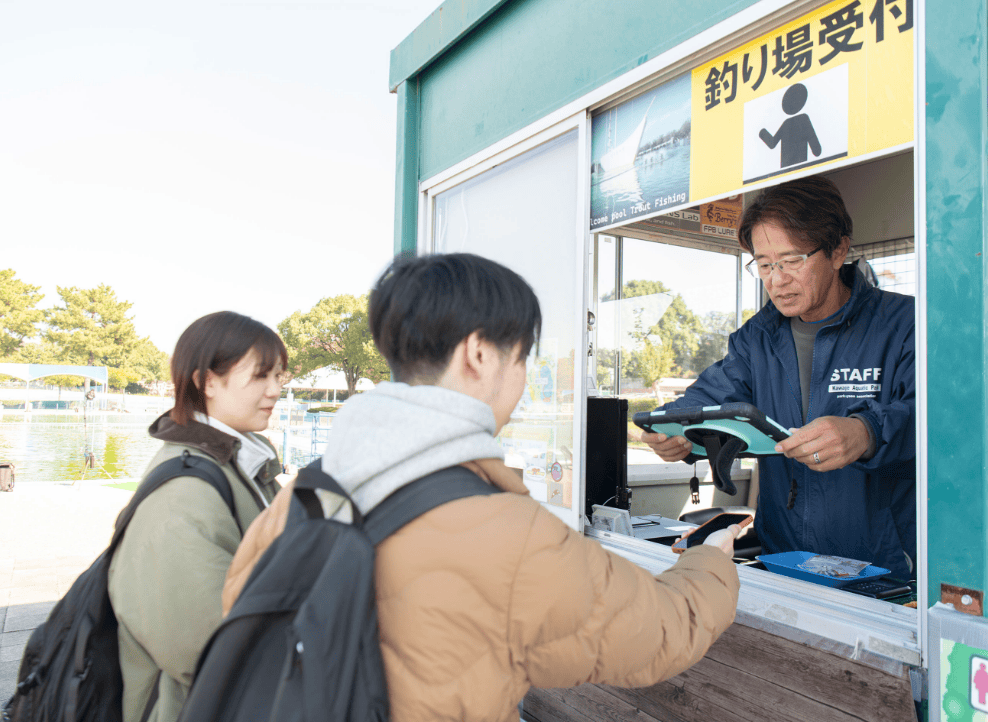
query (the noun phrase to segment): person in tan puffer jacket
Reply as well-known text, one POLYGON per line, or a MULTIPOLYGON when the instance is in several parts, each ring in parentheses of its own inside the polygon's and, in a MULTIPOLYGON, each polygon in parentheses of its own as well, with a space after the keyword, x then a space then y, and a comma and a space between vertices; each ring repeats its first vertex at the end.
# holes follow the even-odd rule
MULTIPOLYGON (((591 682, 631 687, 647 686, 676 675, 697 661, 734 619, 739 583, 731 555, 736 526, 685 552, 674 567, 656 577, 579 534, 530 497, 519 476, 506 466, 496 437, 513 413, 526 383, 526 358, 537 338, 542 317, 533 291, 517 274, 489 260, 463 253, 396 261, 377 283, 369 301, 372 336, 399 382, 387 382, 348 401, 337 416, 321 466, 345 488, 365 515, 396 489, 434 471, 461 463, 506 493, 449 501, 411 522, 377 546, 375 574, 380 636, 393 718, 399 722, 435 720, 518 720, 518 704, 530 687, 566 687, 591 682)), ((293 489, 289 484, 249 528, 229 570, 223 594, 224 613, 228 612, 263 552, 283 529, 293 489)))

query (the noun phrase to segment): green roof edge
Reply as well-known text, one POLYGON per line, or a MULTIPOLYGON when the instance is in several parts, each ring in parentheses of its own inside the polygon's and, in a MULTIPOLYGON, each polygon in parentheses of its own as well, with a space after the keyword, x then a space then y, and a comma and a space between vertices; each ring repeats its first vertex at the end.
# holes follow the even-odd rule
POLYGON ((389 91, 394 92, 401 83, 416 75, 499 8, 511 0, 447 0, 436 9, 408 36, 390 53, 389 91))

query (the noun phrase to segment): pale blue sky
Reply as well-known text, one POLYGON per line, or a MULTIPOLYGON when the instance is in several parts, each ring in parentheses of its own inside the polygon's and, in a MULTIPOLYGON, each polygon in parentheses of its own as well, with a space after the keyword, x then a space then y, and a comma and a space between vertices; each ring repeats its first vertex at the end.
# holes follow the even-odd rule
POLYGON ((138 330, 170 354, 178 335, 193 319, 214 310, 233 309, 272 324, 328 295, 365 292, 392 254, 396 101, 387 88, 390 51, 439 5, 441 0, 401 0, 278 2, 54 2, 15 0, 0 3, 0 266, 14 269, 22 280, 42 286, 45 307, 57 303, 56 285, 90 287, 105 282, 132 305, 138 330))

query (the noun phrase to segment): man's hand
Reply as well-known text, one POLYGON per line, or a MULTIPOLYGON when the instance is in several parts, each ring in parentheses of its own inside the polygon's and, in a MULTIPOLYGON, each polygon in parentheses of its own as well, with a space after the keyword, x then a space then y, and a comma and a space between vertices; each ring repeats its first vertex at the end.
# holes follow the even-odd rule
POLYGON ((645 443, 665 462, 677 462, 685 458, 691 452, 692 443, 682 436, 669 437, 665 434, 645 432, 643 431, 640 438, 645 443))
POLYGON ((775 450, 806 465, 815 471, 824 472, 842 468, 858 460, 869 448, 870 436, 865 422, 858 418, 847 418, 831 416, 819 417, 802 428, 792 430, 792 436, 776 445, 775 450))

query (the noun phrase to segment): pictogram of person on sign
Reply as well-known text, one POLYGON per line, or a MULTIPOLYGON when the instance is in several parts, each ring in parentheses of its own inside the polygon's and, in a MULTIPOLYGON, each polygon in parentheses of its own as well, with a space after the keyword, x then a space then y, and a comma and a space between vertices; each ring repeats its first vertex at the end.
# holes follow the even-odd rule
POLYGON ((977 693, 980 705, 986 705, 986 695, 988 695, 988 670, 986 670, 986 665, 982 663, 979 670, 974 674, 973 681, 974 686, 977 693))
POLYGON ((809 116, 804 113, 797 115, 805 106, 808 96, 808 90, 803 84, 797 83, 787 89, 782 98, 782 109, 789 117, 781 125, 774 136, 765 127, 759 131, 759 138, 772 150, 781 142, 781 168, 806 163, 808 158, 807 149, 811 150, 816 158, 821 155, 822 149, 809 116))

